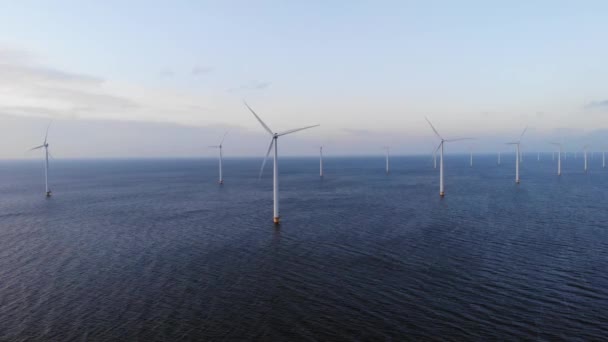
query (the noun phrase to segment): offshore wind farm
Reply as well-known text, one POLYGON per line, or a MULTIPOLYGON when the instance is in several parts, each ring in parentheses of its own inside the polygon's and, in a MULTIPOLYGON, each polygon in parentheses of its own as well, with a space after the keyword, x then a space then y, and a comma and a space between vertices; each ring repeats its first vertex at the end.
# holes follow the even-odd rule
POLYGON ((54 2, 13 2, 0 13, 0 133, 0 341, 380 341, 605 340, 608 335, 608 174, 605 157, 608 128, 606 14, 608 4, 560 4, 540 2, 515 4, 409 2, 405 3, 347 2, 319 3, 205 3, 190 1, 143 3, 110 1, 81 4, 62 0, 54 2), (270 157, 273 171, 264 173, 270 157))

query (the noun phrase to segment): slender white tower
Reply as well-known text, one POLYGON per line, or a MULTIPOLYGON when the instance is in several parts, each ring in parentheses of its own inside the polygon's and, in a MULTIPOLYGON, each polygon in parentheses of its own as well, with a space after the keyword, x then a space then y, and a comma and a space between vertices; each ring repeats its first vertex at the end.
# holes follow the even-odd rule
POLYGON ((540 152, 537 152, 537 161, 540 161, 540 152))
POLYGON ((282 136, 318 126, 320 125, 314 125, 290 130, 278 133, 274 133, 249 106, 245 101, 245 105, 263 127, 272 137, 269 147, 262 164, 260 172, 260 179, 264 168, 265 164, 274 146, 273 163, 273 221, 276 225, 280 224, 279 199, 279 180, 278 157, 278 138, 282 136))
POLYGON ((587 172, 588 170, 588 145, 585 145, 584 148, 584 171, 587 172))
POLYGON ((605 168, 605 153, 603 150, 602 155, 602 168, 605 168))
POLYGON ((557 175, 560 176, 561 176, 561 162, 562 146, 560 143, 556 143, 554 142, 550 144, 557 146, 558 148, 558 156, 557 171, 557 175))
POLYGON ((497 165, 500 165, 501 163, 501 152, 498 152, 498 156, 497 165))
POLYGON ((507 143, 507 144, 516 146, 516 171, 515 180, 516 184, 520 184, 519 169, 519 165, 522 160, 520 149, 521 140, 523 137, 527 129, 527 126, 523 131, 519 138, 519 140, 515 142, 507 143))
POLYGON ((217 148, 219 151, 219 177, 218 182, 221 186, 224 182, 223 173, 223 143, 228 132, 225 132, 225 133, 219 145, 209 146, 211 148, 217 148))
POLYGON ((434 127, 428 118, 425 117, 426 121, 428 122, 436 136, 440 139, 440 143, 435 150, 435 154, 439 149, 440 153, 440 197, 445 197, 444 186, 444 164, 443 160, 444 148, 444 142, 451 142, 463 140, 469 140, 472 138, 465 138, 453 139, 447 140, 442 137, 434 127))
POLYGON ((320 177, 323 177, 323 146, 321 146, 320 149, 320 177))
MULTIPOLYGON (((516 183, 518 184, 520 183, 519 172, 519 167, 520 157, 516 158, 516 183)), ((518 157, 520 154, 520 146, 519 142, 516 146, 516 150, 518 157)))
POLYGON ((385 147, 386 155, 385 169, 387 176, 390 172, 389 164, 390 152, 390 147, 387 146, 385 147))
POLYGON ((439 146, 440 148, 440 197, 444 197, 445 196, 444 187, 444 164, 443 160, 444 152, 444 144, 445 140, 443 139, 442 138, 439 146))
POLYGON ((49 151, 48 149, 49 145, 47 141, 49 128, 50 128, 51 122, 47 127, 44 142, 43 144, 30 149, 30 151, 39 149, 44 148, 45 152, 44 174, 45 180, 45 193, 46 197, 50 197, 52 193, 49 187, 48 181, 49 169, 49 151))
POLYGON ((473 165, 473 153, 471 149, 470 154, 470 167, 474 166, 473 165))

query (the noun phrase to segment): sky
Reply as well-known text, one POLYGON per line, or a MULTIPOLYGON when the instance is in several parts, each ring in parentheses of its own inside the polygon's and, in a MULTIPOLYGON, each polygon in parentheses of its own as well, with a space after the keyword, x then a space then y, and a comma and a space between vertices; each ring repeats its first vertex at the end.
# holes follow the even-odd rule
POLYGON ((229 156, 262 156, 265 152, 270 138, 243 104, 245 99, 273 130, 278 131, 321 123, 320 127, 281 138, 281 155, 315 155, 322 144, 326 155, 383 154, 382 146, 390 145, 394 154, 430 154, 438 142, 424 118, 428 117, 445 138, 472 137, 476 140, 446 145, 446 152, 460 153, 473 149, 483 154, 513 149, 503 143, 516 140, 527 125, 522 148, 529 151, 551 151, 548 141, 560 141, 572 152, 589 143, 597 152, 608 146, 608 62, 608 1, 514 1, 501 3, 484 1, 153 1, 20 1, 5 2, 0 13, 0 159, 40 157, 26 149, 40 144, 50 120, 49 142, 56 158, 208 157, 218 152, 206 146, 215 145, 228 130, 224 153, 229 156))

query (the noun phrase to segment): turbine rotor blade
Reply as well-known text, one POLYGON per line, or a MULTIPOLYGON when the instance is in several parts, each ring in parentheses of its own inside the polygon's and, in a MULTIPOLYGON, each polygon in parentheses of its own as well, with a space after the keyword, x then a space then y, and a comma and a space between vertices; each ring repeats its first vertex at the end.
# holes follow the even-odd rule
POLYGON ((519 140, 520 142, 526 132, 528 128, 527 125, 523 131, 520 136, 519 140))
POLYGON ((320 125, 318 124, 316 125, 314 125, 301 128, 294 129, 282 132, 277 134, 279 136, 281 136, 293 133, 307 129, 313 128, 315 127, 319 127, 320 125))
POLYGON ((443 143, 439 143, 439 144, 435 150, 434 150, 433 154, 435 155, 440 148, 442 144, 443 143))
POLYGON ((218 147, 222 145, 229 131, 226 131, 219 145, 218 146, 218 147))
POLYGON ((267 159, 270 154, 275 140, 273 136, 267 152, 263 160, 259 175, 259 180, 261 180, 262 175, 267 159))
POLYGON ((220 146, 218 145, 215 145, 211 146, 207 146, 210 148, 220 148, 220 146))
POLYGON ((251 112, 256 118, 263 127, 269 134, 274 135, 274 134, 272 131, 261 119, 253 110, 244 100, 243 102, 245 105, 251 112))
POLYGON ((51 125, 52 121, 50 122, 49 123, 47 127, 45 136, 44 143, 45 144, 47 143, 48 133, 49 129, 51 125))
POLYGON ((34 147, 28 150, 29 151, 40 149, 44 147, 46 145, 39 145, 41 146, 34 147))
POLYGON ((429 124, 434 132, 437 136, 438 137, 442 140, 444 139, 442 137, 435 128, 427 117, 425 117, 425 119, 429 124))

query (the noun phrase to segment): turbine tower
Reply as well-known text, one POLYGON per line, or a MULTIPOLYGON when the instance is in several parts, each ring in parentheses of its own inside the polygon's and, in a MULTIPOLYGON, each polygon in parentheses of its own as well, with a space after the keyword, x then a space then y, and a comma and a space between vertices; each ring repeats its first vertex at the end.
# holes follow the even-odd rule
POLYGON ((320 176, 322 179, 323 175, 323 146, 320 146, 320 176))
POLYGON ((497 165, 500 165, 501 163, 501 152, 498 152, 498 156, 497 165))
POLYGON ((605 168, 605 153, 606 152, 602 151, 602 168, 605 168))
POLYGON ((463 140, 469 140, 472 138, 468 138, 450 139, 448 140, 443 138, 438 132, 432 124, 429 119, 425 117, 425 119, 429 124, 435 134, 440 140, 440 142, 435 151, 440 150, 440 197, 445 197, 444 186, 444 165, 443 161, 444 147, 444 142, 453 142, 463 140))
POLYGON ((559 143, 552 142, 551 144, 559 147, 558 156, 558 160, 557 167, 558 167, 557 171, 557 175, 560 176, 561 176, 561 159, 562 149, 562 145, 559 143))
POLYGON ((470 149, 470 167, 473 167, 473 151, 471 146, 470 149))
POLYGON ((47 141, 49 128, 50 128, 51 123, 49 123, 47 127, 44 142, 42 145, 31 148, 30 151, 39 149, 44 148, 45 152, 44 177, 45 175, 45 191, 46 197, 50 197, 51 195, 51 191, 49 188, 48 182, 49 164, 49 151, 48 149, 49 145, 47 141))
POLYGON ((224 182, 223 175, 223 143, 228 132, 225 132, 225 133, 219 145, 209 146, 211 148, 217 148, 219 151, 219 178, 218 182, 221 186, 224 182))
POLYGON ((520 149, 521 140, 527 129, 527 126, 523 131, 519 138, 519 140, 515 142, 507 143, 509 145, 515 145, 516 147, 516 174, 515 178, 516 184, 520 184, 519 169, 519 165, 522 160, 521 158, 520 149))
POLYGON ((588 170, 588 149, 589 145, 585 145, 583 148, 584 152, 584 171, 587 172, 588 170))
POLYGON ((390 171, 389 166, 390 149, 391 148, 387 146, 385 147, 386 153, 386 164, 385 168, 386 170, 386 174, 388 175, 390 171))
POLYGON ((255 117, 266 131, 271 135, 271 141, 269 147, 262 164, 260 172, 260 179, 264 168, 265 164, 274 146, 273 165, 273 221, 276 225, 280 224, 279 203, 279 182, 278 159, 278 138, 282 136, 307 129, 320 126, 321 125, 313 125, 277 133, 272 131, 261 119, 246 102, 244 104, 255 117))

